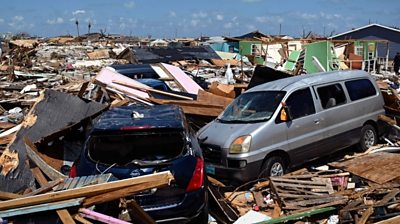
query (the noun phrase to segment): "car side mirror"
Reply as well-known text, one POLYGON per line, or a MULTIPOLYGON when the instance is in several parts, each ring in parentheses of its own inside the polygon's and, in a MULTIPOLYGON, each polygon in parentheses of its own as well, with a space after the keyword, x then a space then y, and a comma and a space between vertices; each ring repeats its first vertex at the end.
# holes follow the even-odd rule
POLYGON ((280 120, 284 122, 288 122, 288 121, 292 120, 292 119, 289 107, 285 105, 283 105, 282 109, 281 107, 280 116, 280 120))

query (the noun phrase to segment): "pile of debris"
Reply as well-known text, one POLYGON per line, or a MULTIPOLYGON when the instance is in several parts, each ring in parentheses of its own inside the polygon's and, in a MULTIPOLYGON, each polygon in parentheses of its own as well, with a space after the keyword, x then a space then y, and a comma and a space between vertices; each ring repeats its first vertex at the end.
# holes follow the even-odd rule
POLYGON ((397 223, 400 219, 399 195, 400 189, 399 154, 390 152, 400 152, 399 141, 396 146, 380 145, 370 148, 367 152, 355 154, 319 167, 298 170, 280 177, 271 177, 267 180, 260 180, 255 183, 251 182, 234 189, 226 186, 209 176, 210 183, 209 190, 212 199, 210 212, 219 221, 227 223, 231 222, 238 223, 278 223, 290 221, 306 221, 314 223, 350 223, 370 223, 385 220, 389 223, 397 223))

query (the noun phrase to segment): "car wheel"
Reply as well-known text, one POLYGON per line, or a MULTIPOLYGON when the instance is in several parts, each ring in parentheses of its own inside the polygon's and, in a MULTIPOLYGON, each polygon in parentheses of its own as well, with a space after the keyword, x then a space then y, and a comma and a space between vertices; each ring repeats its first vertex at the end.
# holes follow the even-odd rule
POLYGON ((366 124, 368 125, 363 126, 363 127, 361 130, 361 138, 359 144, 359 148, 361 151, 365 151, 377 143, 378 139, 377 133, 375 129, 372 125, 366 124))
POLYGON ((286 169, 286 165, 284 162, 282 157, 278 156, 272 156, 265 161, 262 167, 259 177, 279 176, 281 176, 285 173, 286 169))

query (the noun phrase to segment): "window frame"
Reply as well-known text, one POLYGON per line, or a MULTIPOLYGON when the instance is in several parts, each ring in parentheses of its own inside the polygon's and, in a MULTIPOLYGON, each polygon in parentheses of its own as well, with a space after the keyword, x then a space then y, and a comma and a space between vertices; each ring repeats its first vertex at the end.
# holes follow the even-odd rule
MULTIPOLYGON (((322 110, 326 110, 337 107, 338 106, 344 105, 348 103, 348 100, 346 92, 347 90, 343 84, 341 83, 343 82, 333 82, 322 85, 314 86, 314 89, 318 100, 322 110), (334 85, 339 85, 341 89, 341 91, 343 95, 344 101, 339 102, 335 102, 335 105, 330 107, 326 107, 328 100, 324 103, 321 101, 326 98, 323 95, 321 98, 321 95, 319 91, 319 89, 328 87, 329 86, 336 86, 334 85)), ((337 97, 333 97, 336 101, 337 97)), ((332 97, 328 98, 328 99, 332 98, 332 97)))

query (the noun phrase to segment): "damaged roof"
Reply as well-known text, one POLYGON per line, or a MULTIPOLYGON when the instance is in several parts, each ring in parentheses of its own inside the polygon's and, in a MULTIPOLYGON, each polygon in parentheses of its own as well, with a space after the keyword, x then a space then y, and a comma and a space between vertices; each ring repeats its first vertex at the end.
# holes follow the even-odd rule
POLYGON ((175 61, 184 60, 190 60, 217 59, 221 59, 210 46, 197 46, 195 47, 157 47, 153 48, 147 47, 146 48, 136 47, 131 48, 132 51, 137 62, 142 63, 154 63, 175 61))

